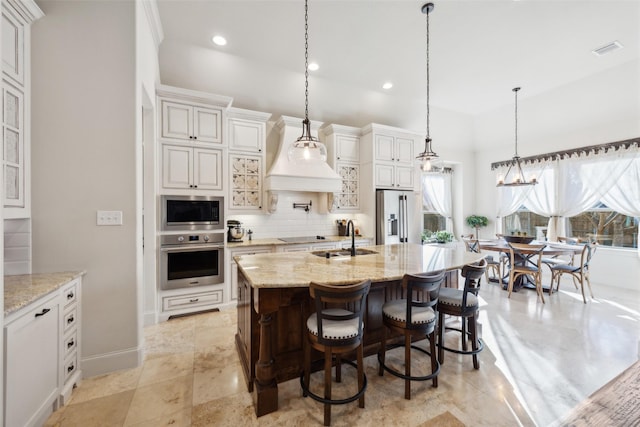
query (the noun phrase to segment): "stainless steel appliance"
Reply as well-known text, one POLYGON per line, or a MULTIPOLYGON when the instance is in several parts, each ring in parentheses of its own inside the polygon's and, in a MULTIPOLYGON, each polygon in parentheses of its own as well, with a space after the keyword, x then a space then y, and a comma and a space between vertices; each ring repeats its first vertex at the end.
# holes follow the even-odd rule
POLYGON ((408 243, 420 243, 421 225, 421 218, 420 203, 418 203, 419 194, 407 191, 389 190, 376 190, 376 244, 408 243))
POLYGON ((242 223, 237 220, 231 220, 231 219, 227 221, 228 232, 227 230, 227 242, 242 242, 242 238, 244 237, 245 232, 244 228, 241 227, 242 223))
POLYGON ((224 229, 224 197, 202 196, 176 196, 164 195, 161 197, 162 227, 162 231, 202 231, 224 229))
POLYGON ((224 233, 200 233, 188 235, 161 235, 161 255, 160 266, 161 270, 160 285, 161 289, 165 290, 219 284, 224 282, 224 233))

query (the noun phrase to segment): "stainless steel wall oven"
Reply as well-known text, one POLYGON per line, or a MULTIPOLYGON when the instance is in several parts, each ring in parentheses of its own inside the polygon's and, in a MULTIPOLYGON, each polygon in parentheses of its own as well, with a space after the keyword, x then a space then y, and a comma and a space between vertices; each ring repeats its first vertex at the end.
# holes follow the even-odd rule
POLYGON ((224 229, 224 198, 211 196, 178 196, 162 195, 161 200, 162 205, 161 208, 162 218, 161 222, 163 231, 203 231, 224 229))
POLYGON ((161 235, 160 285, 161 289, 165 290, 219 284, 224 282, 224 247, 225 233, 199 233, 190 235, 161 235))

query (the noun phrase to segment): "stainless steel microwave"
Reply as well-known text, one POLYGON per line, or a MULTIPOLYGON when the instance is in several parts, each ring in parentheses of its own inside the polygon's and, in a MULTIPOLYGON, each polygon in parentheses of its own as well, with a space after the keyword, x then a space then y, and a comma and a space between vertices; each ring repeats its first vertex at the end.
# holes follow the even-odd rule
POLYGON ((162 231, 197 231, 216 230, 224 228, 224 198, 211 196, 174 196, 164 195, 161 197, 162 227, 162 231))

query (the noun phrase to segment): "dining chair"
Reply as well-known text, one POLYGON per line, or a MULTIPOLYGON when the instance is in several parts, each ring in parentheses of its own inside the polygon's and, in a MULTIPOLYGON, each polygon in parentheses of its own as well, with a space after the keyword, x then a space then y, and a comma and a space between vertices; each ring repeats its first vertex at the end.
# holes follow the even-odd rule
POLYGON ((542 253, 547 244, 531 244, 509 243, 508 241, 510 263, 511 267, 509 272, 508 297, 510 298, 515 281, 520 277, 524 280, 527 277, 531 277, 534 279, 537 293, 543 303, 545 303, 543 293, 542 282, 541 278, 542 274, 541 266, 542 262, 542 253), (531 261, 535 258, 535 262, 531 261))
POLYGON ((360 408, 364 408, 365 403, 364 394, 367 384, 363 363, 363 321, 367 297, 371 284, 370 279, 351 285, 330 285, 311 282, 309 286, 309 292, 315 303, 315 313, 311 314, 306 322, 307 332, 307 339, 304 343, 304 368, 300 381, 304 397, 309 397, 324 404, 324 425, 329 426, 331 422, 331 405, 348 403, 358 400, 360 408), (356 350, 357 365, 348 359, 344 362, 357 368, 358 388, 357 392, 349 397, 341 399, 332 399, 331 393, 333 360, 335 355, 336 382, 341 382, 341 355, 356 350), (314 393, 310 389, 311 357, 311 347, 324 354, 324 397, 314 393))
MULTIPOLYGON (((502 279, 502 271, 505 271, 506 267, 506 261, 501 256, 498 261, 494 259, 492 255, 486 255, 485 258, 487 262, 487 267, 485 270, 485 277, 488 284, 490 279, 488 272, 490 268, 492 274, 491 278, 498 281, 500 283, 502 279)), ((462 235, 463 241, 465 245, 467 252, 477 253, 481 253, 480 245, 478 240, 473 238, 469 239, 462 235)))
POLYGON ((580 283, 580 287, 584 303, 586 304, 586 299, 584 289, 584 283, 586 280, 592 299, 594 298, 589 277, 589 264, 596 251, 597 246, 596 242, 583 243, 583 248, 580 255, 580 261, 579 265, 574 265, 573 263, 565 264, 557 264, 551 267, 552 276, 550 293, 555 281, 556 291, 559 291, 560 279, 564 273, 572 276, 575 285, 576 285, 576 281, 580 283))
MULTIPOLYGON (((570 253, 559 255, 554 255, 550 257, 546 257, 542 258, 542 264, 547 266, 549 269, 551 274, 553 274, 552 268, 557 265, 574 265, 574 257, 575 253, 570 253)), ((571 237, 565 237, 560 236, 556 239, 560 243, 571 245, 575 245, 579 243, 580 239, 571 237)), ((578 290, 578 282, 574 276, 574 285, 578 290)), ((549 293, 551 295, 554 286, 550 286, 549 293)))

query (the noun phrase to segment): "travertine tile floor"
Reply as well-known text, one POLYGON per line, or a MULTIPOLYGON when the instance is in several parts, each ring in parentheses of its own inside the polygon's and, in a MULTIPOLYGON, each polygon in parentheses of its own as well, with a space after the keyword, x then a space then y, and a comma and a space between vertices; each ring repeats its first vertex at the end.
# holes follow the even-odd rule
MULTIPOLYGON (((369 380, 365 409, 358 408, 356 403, 333 407, 333 425, 393 425, 416 426, 448 410, 468 426, 539 426, 560 425, 559 420, 581 401, 638 359, 640 332, 640 293, 594 283, 597 299, 585 305, 571 283, 563 282, 561 292, 548 297, 545 305, 537 302, 535 291, 524 290, 513 294, 511 298, 495 284, 482 284, 481 331, 487 347, 480 355, 481 369, 473 370, 470 358, 447 353, 439 378, 439 388, 432 388, 430 382, 414 383, 412 401, 403 399, 403 381, 388 374, 377 376, 377 359, 367 357, 365 371, 369 380)), ((173 426, 322 425, 322 404, 301 397, 299 382, 295 380, 280 384, 279 412, 256 419, 251 396, 246 390, 234 343, 236 324, 235 309, 174 319, 145 329, 145 361, 141 367, 84 380, 74 392, 69 404, 51 415, 46 426, 173 426)), ((356 384, 350 380, 351 370, 347 365, 342 386, 356 384)), ((458 341, 456 333, 448 333, 447 341, 458 341)), ((320 385, 320 373, 311 380, 320 385)))

